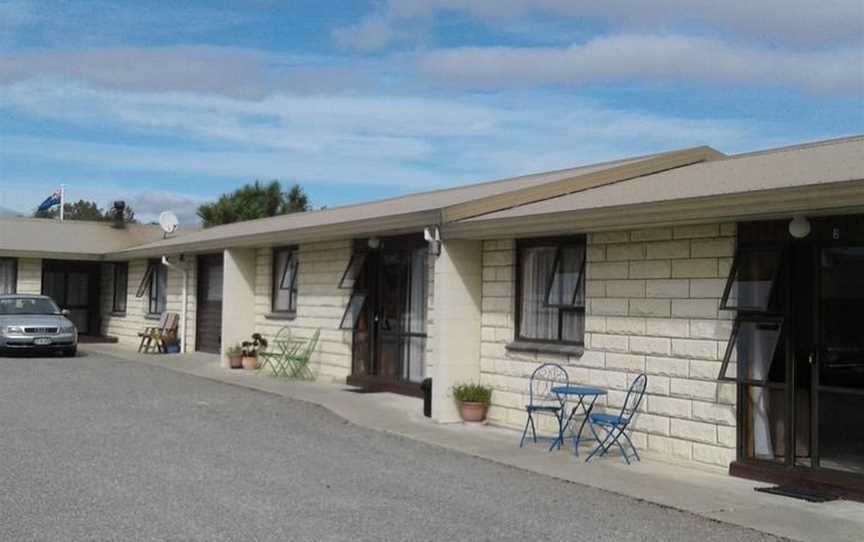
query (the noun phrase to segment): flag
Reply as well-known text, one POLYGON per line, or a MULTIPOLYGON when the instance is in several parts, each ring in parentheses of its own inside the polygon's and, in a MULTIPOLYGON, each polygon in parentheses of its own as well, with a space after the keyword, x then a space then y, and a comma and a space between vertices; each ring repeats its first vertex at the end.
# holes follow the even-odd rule
POLYGON ((61 203, 61 199, 60 192, 55 192, 41 203, 38 208, 39 211, 44 211, 48 210, 52 207, 61 203))

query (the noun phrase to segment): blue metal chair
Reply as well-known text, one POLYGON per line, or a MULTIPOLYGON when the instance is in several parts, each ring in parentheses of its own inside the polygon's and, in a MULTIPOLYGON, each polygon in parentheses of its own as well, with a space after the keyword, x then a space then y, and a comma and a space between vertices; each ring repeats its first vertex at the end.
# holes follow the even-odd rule
POLYGON ((638 408, 644 396, 647 383, 647 375, 643 373, 637 376, 630 385, 621 410, 619 414, 599 413, 592 413, 589 417, 589 426, 598 444, 585 461, 590 461, 595 455, 604 456, 613 445, 618 445, 627 464, 631 464, 630 457, 620 439, 624 438, 632 451, 635 459, 640 462, 638 451, 627 433, 628 427, 637 414, 638 408), (601 439, 598 435, 596 428, 602 429, 607 434, 601 439))
POLYGON ((563 405, 560 399, 552 390, 554 387, 569 386, 569 375, 563 367, 557 364, 548 363, 540 366, 532 372, 529 384, 529 401, 526 406, 527 420, 520 441, 520 449, 523 445, 530 425, 533 441, 537 443, 537 434, 534 415, 553 415, 556 419, 558 426, 558 433, 555 438, 559 440, 563 432, 563 405))

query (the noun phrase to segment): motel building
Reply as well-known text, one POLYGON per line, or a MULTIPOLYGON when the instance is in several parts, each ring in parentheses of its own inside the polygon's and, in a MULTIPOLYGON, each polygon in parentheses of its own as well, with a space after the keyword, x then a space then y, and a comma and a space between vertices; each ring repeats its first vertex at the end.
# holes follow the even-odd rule
POLYGON ((28 219, 0 219, 0 293, 44 293, 70 312, 82 336, 109 338, 135 350, 139 333, 166 311, 179 313, 182 350, 219 354, 256 332, 271 338, 286 325, 299 338, 321 332, 310 366, 318 380, 418 396, 423 378, 433 380, 433 420, 442 424, 460 419, 450 391, 455 382, 475 381, 494 387, 490 421, 495 425, 522 430, 530 374, 542 363, 561 363, 572 382, 608 389, 605 407, 620 407, 630 382, 639 373, 648 373, 648 387, 631 435, 638 448, 677 462, 727 467, 731 475, 767 481, 829 486, 864 499, 864 136, 730 156, 705 146, 342 207, 163 235, 158 227, 28 219), (550 301, 551 281, 562 285, 560 300, 550 301))

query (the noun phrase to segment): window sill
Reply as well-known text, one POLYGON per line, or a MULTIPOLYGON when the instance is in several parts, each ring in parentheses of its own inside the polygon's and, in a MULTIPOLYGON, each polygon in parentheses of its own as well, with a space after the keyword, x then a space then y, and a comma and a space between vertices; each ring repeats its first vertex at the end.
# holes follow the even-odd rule
POLYGON ((292 320, 296 319, 296 313, 286 313, 272 312, 264 315, 266 319, 271 320, 292 320))
POLYGON ((159 321, 161 318, 161 314, 157 313, 146 313, 144 317, 146 321, 147 320, 159 321))
POLYGON ((582 356, 584 353, 584 346, 580 345, 570 345, 550 343, 543 343, 517 340, 507 344, 505 348, 510 351, 521 352, 529 352, 555 354, 574 356, 582 356))
POLYGON ((127 316, 127 312, 125 311, 111 311, 109 315, 113 317, 125 317, 127 316))

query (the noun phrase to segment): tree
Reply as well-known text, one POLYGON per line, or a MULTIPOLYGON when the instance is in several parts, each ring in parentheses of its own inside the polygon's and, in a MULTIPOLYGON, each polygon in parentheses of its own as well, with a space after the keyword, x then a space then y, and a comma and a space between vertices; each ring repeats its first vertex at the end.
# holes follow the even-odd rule
POLYGON ((277 180, 273 180, 266 184, 256 180, 254 183, 245 185, 229 194, 223 194, 216 202, 200 205, 197 212, 205 228, 225 224, 297 212, 304 212, 310 209, 309 199, 302 187, 295 183, 287 193, 282 191, 281 183, 277 180))
MULTIPOLYGON (((95 202, 82 199, 76 202, 64 204, 64 219, 69 220, 100 221, 114 221, 113 209, 103 211, 95 202)), ((42 211, 36 210, 33 215, 36 218, 59 218, 59 209, 55 207, 48 210, 42 211)), ((124 210, 124 223, 136 223, 135 214, 131 207, 127 206, 124 210)))

